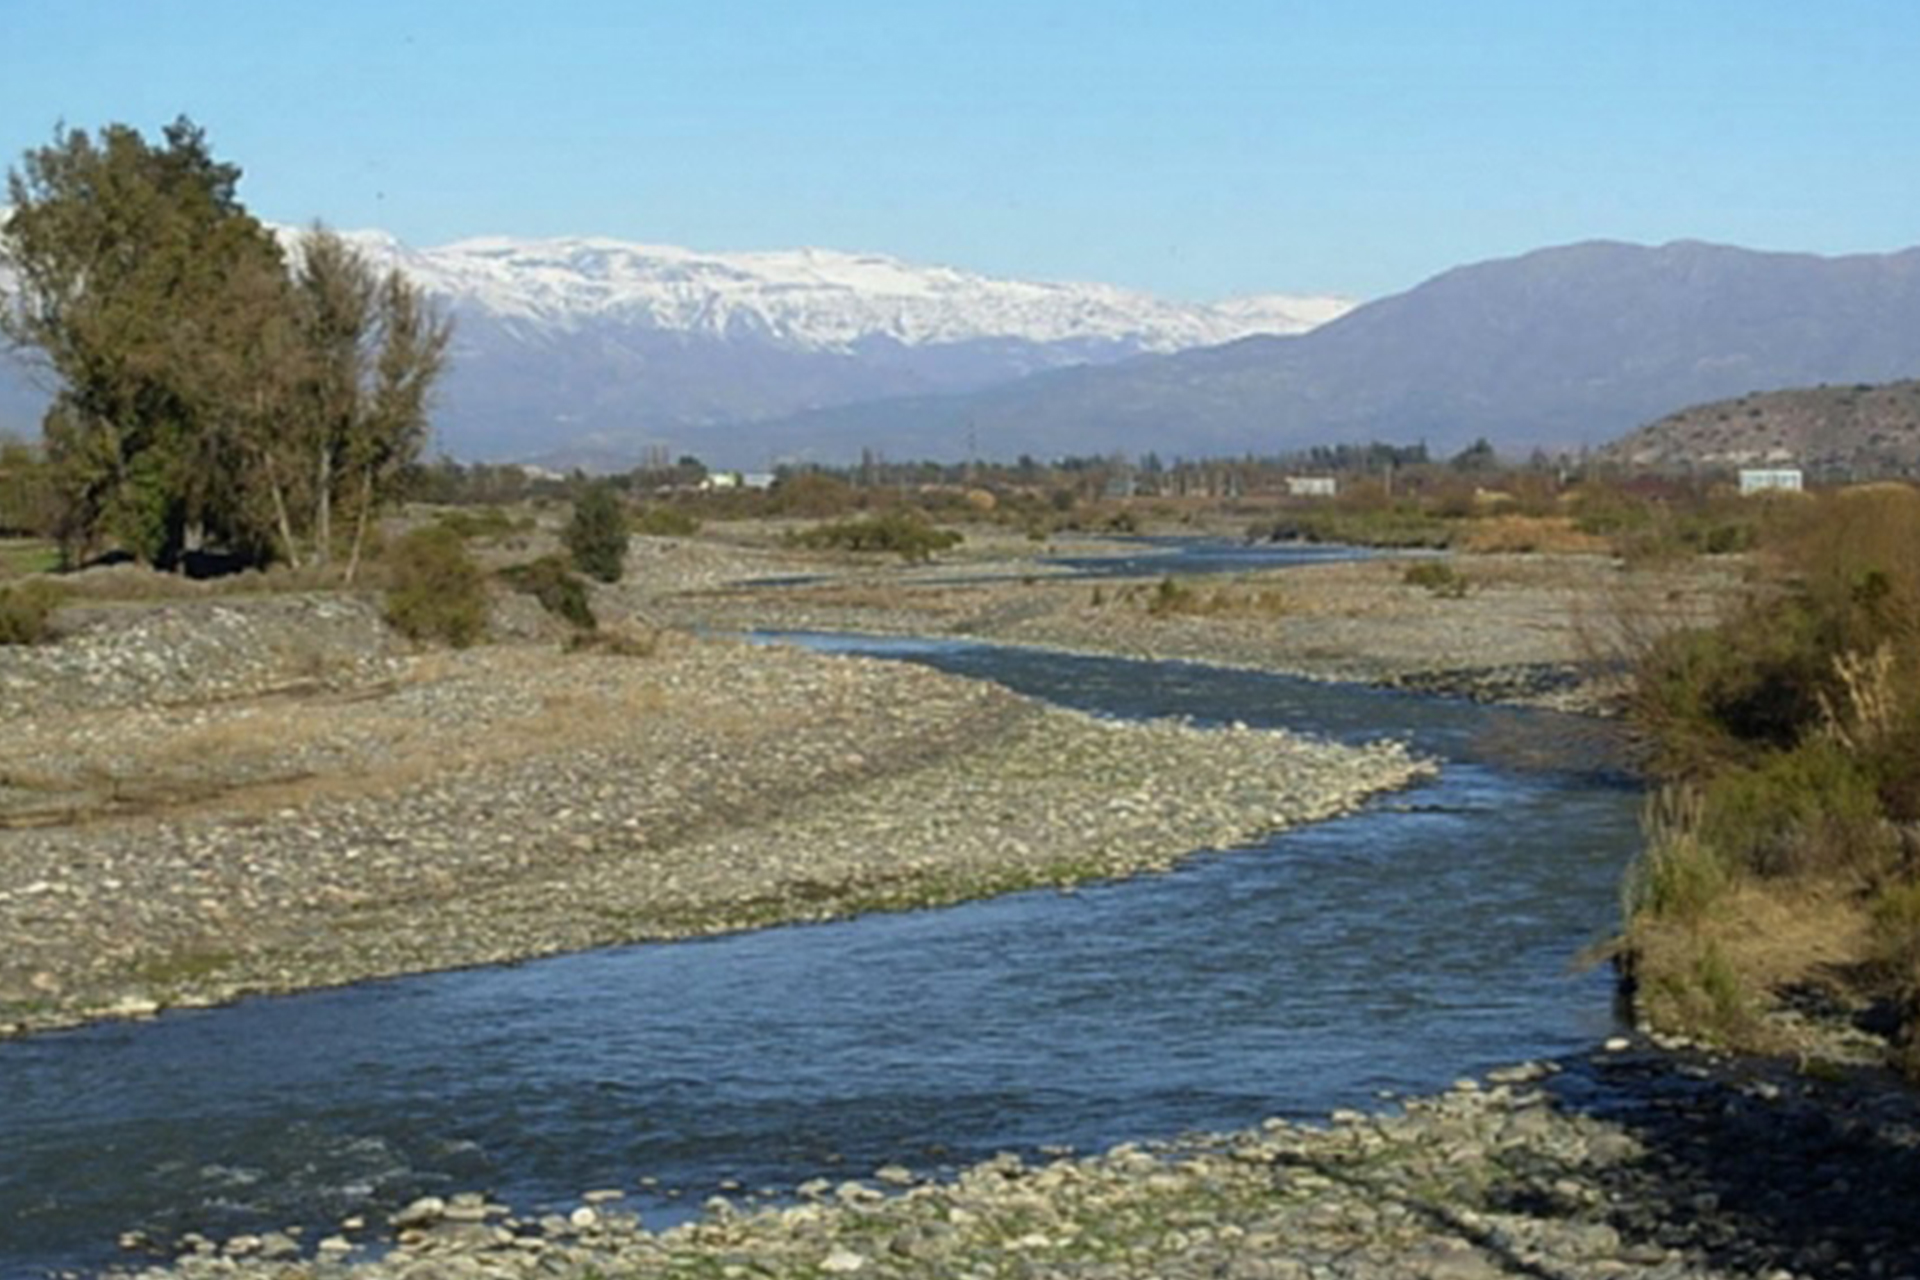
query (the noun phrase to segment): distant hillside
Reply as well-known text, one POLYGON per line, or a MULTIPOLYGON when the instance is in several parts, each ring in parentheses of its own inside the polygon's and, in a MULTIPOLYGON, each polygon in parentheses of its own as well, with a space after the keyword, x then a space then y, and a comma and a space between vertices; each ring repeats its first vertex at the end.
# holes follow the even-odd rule
MULTIPOLYGON (((456 352, 436 417, 439 445, 460 458, 632 465, 651 444, 729 468, 760 469, 777 460, 853 461, 869 448, 894 459, 1084 455, 1121 451, 1197 458, 1381 439, 1451 453, 1484 436, 1505 452, 1603 444, 1687 406, 1792 387, 1885 383, 1920 376, 1920 250, 1832 258, 1680 242, 1655 248, 1593 241, 1457 268, 1401 294, 1346 311, 1337 300, 1267 298, 1203 307, 1175 305, 1109 288, 998 281, 875 257, 811 251, 724 256, 603 241, 475 241, 419 253, 370 234, 361 243, 414 273, 457 314, 456 352)), ((35 404, 0 360, 0 428, 35 404)))
POLYGON ((1249 338, 1219 347, 1042 374, 972 394, 874 403, 824 410, 753 428, 781 453, 838 456, 873 446, 897 456, 953 456, 968 446, 987 456, 1125 450, 1203 455, 1372 439, 1427 443, 1448 452, 1483 436, 1506 448, 1599 444, 1688 404, 1797 385, 1886 381, 1920 375, 1920 251, 1832 258, 1681 242, 1654 248, 1595 241, 1459 268, 1299 336, 1249 338))
POLYGON ((1881 385, 1821 386, 1747 395, 1688 408, 1635 431, 1604 451, 1605 456, 1635 465, 1665 468, 1726 467, 1791 463, 1815 475, 1840 478, 1920 475, 1920 380, 1905 380, 1881 385))

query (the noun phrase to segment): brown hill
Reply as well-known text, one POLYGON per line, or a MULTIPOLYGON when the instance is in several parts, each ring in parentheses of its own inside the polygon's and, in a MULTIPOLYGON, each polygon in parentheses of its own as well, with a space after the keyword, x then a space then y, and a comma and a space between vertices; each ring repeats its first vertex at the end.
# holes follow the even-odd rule
POLYGON ((1847 479, 1920 475, 1920 379, 1873 385, 1824 386, 1751 394, 1690 407, 1644 426, 1607 448, 1606 456, 1632 465, 1671 469, 1727 468, 1779 464, 1800 466, 1813 478, 1847 479))

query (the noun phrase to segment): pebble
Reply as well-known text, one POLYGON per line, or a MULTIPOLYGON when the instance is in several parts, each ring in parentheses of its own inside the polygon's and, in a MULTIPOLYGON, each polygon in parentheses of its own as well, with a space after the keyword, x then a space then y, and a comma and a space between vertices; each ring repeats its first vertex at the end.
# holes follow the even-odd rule
MULTIPOLYGON (((1273 1120, 1241 1133, 1201 1134, 1032 1165, 1005 1155, 946 1179, 885 1195, 857 1181, 841 1184, 841 1199, 741 1212, 732 1207, 657 1235, 577 1208, 569 1220, 550 1215, 516 1234, 420 1232, 361 1255, 339 1236, 319 1245, 327 1275, 344 1280, 401 1280, 428 1275, 516 1280, 589 1273, 631 1275, 1148 1276, 1171 1280, 1335 1277, 1339 1280, 1483 1280, 1518 1273, 1578 1279, 1777 1280, 1786 1276, 1920 1274, 1908 1192, 1920 1167, 1920 1099, 1867 1077, 1840 1084, 1800 1080, 1787 1064, 1701 1061, 1648 1054, 1583 1056, 1492 1071, 1471 1090, 1456 1087, 1330 1129, 1273 1120), (1779 1092, 1763 1109, 1752 1097, 1757 1072, 1779 1092), (1642 1154, 1622 1162, 1606 1152, 1629 1146, 1642 1154)), ((152 1280, 297 1280, 309 1265, 247 1236, 219 1245, 190 1236, 188 1257, 137 1273, 152 1280)))
MULTIPOLYGON (((326 664, 336 680, 292 718, 275 702, 270 725, 228 677, 208 690, 184 675, 172 698, 115 708, 111 680, 95 709, 47 714, 0 745, 0 775, 58 760, 76 789, 61 802, 86 805, 86 779, 127 773, 121 796, 149 787, 229 789, 234 810, 208 804, 176 817, 167 807, 125 822, 0 828, 0 934, 19 941, 0 956, 0 1023, 26 1030, 428 969, 499 962, 614 943, 693 935, 1164 870, 1196 849, 1227 846, 1281 825, 1336 816, 1376 791, 1406 784, 1429 768, 1392 741, 1356 748, 1270 731, 1223 733, 1171 722, 1122 724, 1046 707, 997 687, 902 664, 684 637, 646 660, 511 645, 410 657, 387 651, 373 610, 269 597, 263 623, 251 601, 205 610, 195 643, 267 642, 272 624, 300 631, 322 609, 331 620, 311 630, 338 639, 358 624, 374 680, 351 661, 326 664), (246 807, 250 789, 299 776, 308 796, 261 813, 246 807), (1009 821, 978 820, 984 795, 1009 821), (632 733, 632 708, 645 709, 648 733, 632 733), (374 785, 389 770, 405 783, 374 785)), ((259 667, 256 697, 273 699, 278 674, 259 667)), ((183 628, 190 610, 174 605, 169 627, 183 628)), ((0 672, 20 656, 0 649, 0 672)))

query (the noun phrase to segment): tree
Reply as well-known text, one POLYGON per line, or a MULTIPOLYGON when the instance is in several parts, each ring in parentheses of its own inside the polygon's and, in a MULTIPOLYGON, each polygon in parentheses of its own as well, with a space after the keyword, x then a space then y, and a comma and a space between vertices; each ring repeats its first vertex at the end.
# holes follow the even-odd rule
POLYGON ((431 389, 445 366, 452 325, 396 268, 381 275, 364 255, 337 234, 318 225, 301 238, 289 293, 293 356, 283 365, 293 376, 285 420, 272 429, 250 435, 253 461, 272 509, 284 555, 293 565, 329 563, 335 543, 335 513, 350 510, 354 524, 347 578, 355 576, 372 513, 393 494, 405 472, 420 457, 428 438, 431 389))
POLYGON ((200 129, 183 117, 164 130, 165 145, 155 147, 126 125, 108 125, 95 137, 74 129, 28 155, 7 179, 11 212, 0 232, 0 259, 18 282, 0 303, 0 334, 39 353, 62 384, 45 423, 46 446, 61 507, 60 533, 68 553, 84 553, 111 539, 151 563, 174 564, 197 532, 245 540, 244 513, 236 503, 227 442, 212 434, 202 412, 218 362, 210 355, 243 324, 234 298, 281 272, 278 244, 237 200, 238 167, 215 161, 200 129))
POLYGON ((628 544, 628 532, 624 508, 614 488, 605 482, 597 482, 586 487, 576 499, 571 517, 563 532, 563 540, 580 572, 604 582, 616 582, 622 577, 628 544))
POLYGON ((1491 443, 1484 437, 1478 437, 1474 442, 1452 457, 1448 464, 1453 470, 1466 473, 1481 473, 1496 470, 1499 464, 1497 454, 1491 443))
POLYGON ((391 496, 426 444, 430 393, 446 362, 451 325, 397 269, 382 274, 342 238, 318 226, 301 240, 291 272, 274 235, 246 211, 236 196, 239 168, 213 160, 201 131, 183 118, 167 128, 162 148, 123 125, 59 135, 8 175, 12 212, 0 229, 0 265, 12 267, 19 284, 0 300, 0 335, 39 352, 62 385, 42 427, 59 506, 58 533, 69 556, 115 543, 152 564, 171 567, 195 541, 213 540, 250 558, 325 565, 334 553, 336 512, 352 514, 352 578, 373 512, 391 496))
POLYGON ((0 534, 44 537, 54 529, 55 510, 48 468, 40 452, 16 439, 0 437, 0 534))

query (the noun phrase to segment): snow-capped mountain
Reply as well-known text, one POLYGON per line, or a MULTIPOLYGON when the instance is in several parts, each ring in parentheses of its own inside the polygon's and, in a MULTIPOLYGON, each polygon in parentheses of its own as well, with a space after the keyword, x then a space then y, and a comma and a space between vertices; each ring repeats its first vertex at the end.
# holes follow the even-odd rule
POLYGON ((996 279, 947 267, 913 265, 891 257, 812 248, 760 252, 714 253, 601 238, 529 240, 485 236, 431 249, 411 249, 382 232, 345 233, 372 257, 399 265, 416 281, 457 304, 492 316, 566 329, 595 318, 723 338, 750 335, 814 350, 850 351, 875 338, 912 346, 1012 340, 1041 344, 1111 342, 1139 351, 1163 352, 1220 344, 1250 335, 1304 332, 1351 309, 1351 301, 1327 297, 1259 296, 1210 305, 1176 303, 1107 285, 1047 283, 996 279))
MULTIPOLYGON (((1301 333, 1345 313, 1353 305, 1339 298, 1260 296, 1207 305, 1173 302, 1107 285, 1016 281, 881 256, 819 249, 718 253, 597 238, 529 240, 489 236, 418 250, 379 230, 341 233, 377 264, 397 266, 441 301, 456 318, 453 358, 436 407, 437 448, 464 460, 524 459, 626 465, 652 446, 696 454, 717 465, 758 468, 771 460, 753 422, 885 398, 969 392, 1043 371, 1222 344, 1250 336, 1301 333)), ((0 430, 32 435, 47 393, 0 359, 0 430)), ((291 252, 298 253, 299 228, 275 228, 291 252)))
MULTIPOLYGON (((439 447, 457 457, 619 465, 652 446, 693 453, 716 465, 764 467, 771 457, 751 425, 760 420, 883 398, 972 391, 1037 372, 1225 343, 1251 335, 1300 333, 1343 314, 1353 305, 1338 298, 1265 296, 1209 305, 1176 303, 1106 285, 1004 280, 882 256, 819 249, 718 253, 597 238, 530 240, 488 236, 430 249, 413 249, 381 231, 343 232, 375 262, 397 266, 447 305, 457 320, 454 353, 438 411, 439 447)), ((291 247, 298 233, 281 228, 291 247)))

